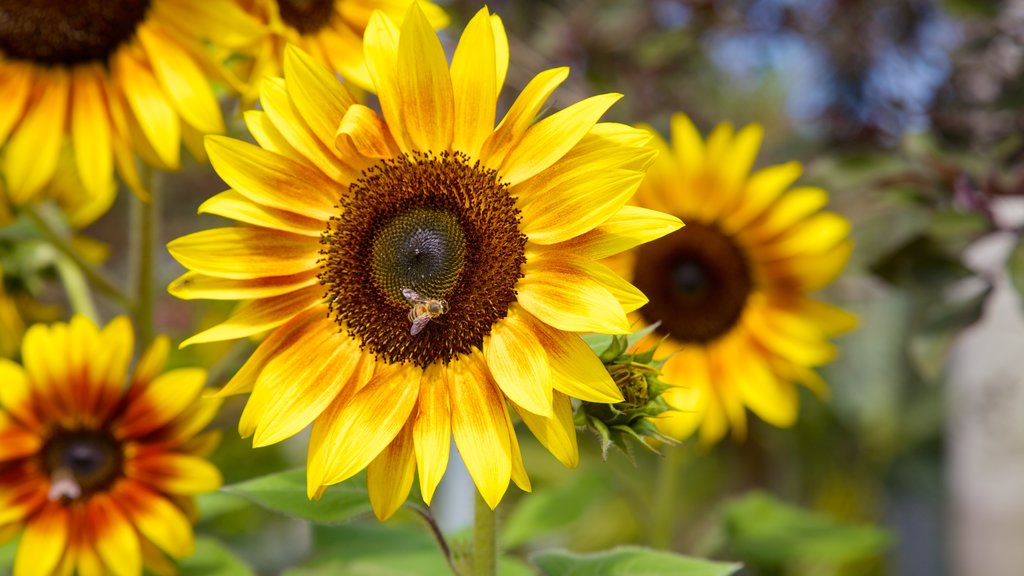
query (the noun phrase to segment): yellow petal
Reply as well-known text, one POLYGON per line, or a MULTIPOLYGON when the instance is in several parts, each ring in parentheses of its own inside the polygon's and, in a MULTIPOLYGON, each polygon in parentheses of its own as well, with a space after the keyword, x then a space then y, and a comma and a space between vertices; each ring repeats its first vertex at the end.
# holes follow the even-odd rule
POLYGON ((498 172, 509 185, 514 185, 535 175, 553 164, 563 156, 592 129, 599 119, 623 95, 619 94, 605 94, 586 99, 570 106, 541 120, 529 128, 512 148, 498 172))
POLYGON ((705 151, 702 137, 690 119, 685 114, 677 113, 671 117, 671 133, 673 145, 681 169, 684 174, 696 174, 704 164, 705 151))
POLYGON ((786 428, 793 425, 797 418, 799 401, 795 387, 792 383, 783 381, 775 376, 764 361, 751 351, 734 355, 732 367, 734 378, 746 406, 763 420, 774 426, 786 428))
POLYGON ((201 133, 220 133, 225 130, 220 107, 208 80, 191 56, 176 41, 166 36, 158 27, 142 24, 136 30, 137 37, 147 53, 156 77, 178 114, 189 124, 201 133))
POLYGON ((157 455, 126 460, 125 471, 127 477, 151 485, 163 493, 186 495, 208 492, 216 489, 222 484, 222 478, 218 469, 205 458, 181 453, 160 453, 157 455))
POLYGON ((111 130, 112 121, 104 103, 106 97, 101 70, 97 67, 83 66, 74 69, 72 90, 73 106, 71 112, 71 130, 78 173, 83 187, 91 196, 101 196, 110 194, 113 186, 113 148, 111 130))
POLYGON ((517 285, 519 303, 528 311, 542 321, 558 329, 573 332, 593 332, 613 334, 625 334, 630 332, 628 320, 621 306, 611 292, 592 276, 589 270, 593 265, 588 261, 566 255, 556 257, 538 255, 528 260, 524 268, 524 276, 517 285))
POLYGON ((335 140, 335 145, 343 157, 347 159, 361 156, 367 159, 379 159, 388 158, 398 155, 399 149, 391 134, 381 118, 371 109, 362 105, 356 104, 349 107, 338 128, 335 140))
POLYGON ((239 279, 296 274, 317 268, 319 243, 307 237, 260 228, 234 227, 204 230, 177 239, 167 244, 167 249, 175 259, 187 268, 205 274, 227 278, 239 279))
POLYGON ((754 222, 747 233, 758 241, 768 241, 776 237, 825 206, 828 201, 828 195, 825 190, 815 187, 799 187, 788 191, 779 198, 770 209, 764 212, 761 218, 754 222))
POLYGON ((40 427, 40 422, 32 407, 32 394, 27 373, 21 366, 12 361, 5 358, 0 358, 0 382, 4 383, 0 388, 0 403, 5 411, 9 412, 21 422, 36 429, 40 427))
POLYGON ((766 280, 787 290, 815 291, 831 283, 842 271, 854 248, 853 242, 847 239, 822 252, 796 254, 788 258, 773 261, 770 266, 765 267, 766 280))
POLYGON ((206 370, 198 368, 181 368, 164 373, 142 388, 140 394, 133 398, 116 426, 118 433, 124 437, 141 437, 168 423, 187 409, 198 397, 206 381, 206 370))
POLYGON ((337 324, 328 317, 306 325, 295 334, 289 347, 281 349, 266 365, 260 374, 250 399, 251 403, 267 405, 255 428, 254 446, 261 447, 281 441, 296 434, 317 418, 338 395, 349 380, 362 356, 357 345, 346 333, 339 333, 337 324), (310 353, 319 353, 315 360, 310 359, 310 353))
POLYGON ((506 318, 496 323, 489 336, 484 339, 483 351, 491 374, 499 388, 510 400, 540 416, 549 416, 551 412, 551 373, 545 350, 532 330, 529 320, 524 317, 527 313, 514 305, 506 318))
POLYGON ((492 135, 485 141, 481 156, 488 168, 498 169, 507 156, 512 147, 516 145, 533 122, 551 93, 568 77, 569 69, 564 67, 544 71, 534 76, 513 103, 503 119, 492 135))
POLYGON ((343 188, 321 174, 294 160, 244 142, 220 136, 211 136, 206 139, 206 149, 213 167, 229 186, 254 202, 274 208, 293 212, 324 222, 337 213, 334 207, 341 195, 343 188))
POLYGON ((817 253, 823 252, 837 245, 849 236, 851 226, 848 220, 843 217, 831 212, 823 212, 806 219, 788 230, 776 240, 763 248, 769 258, 785 258, 800 254, 817 253))
POLYGON ((753 174, 741 194, 741 200, 735 211, 723 216, 721 223, 724 231, 728 233, 734 233, 748 224, 774 202, 802 173, 802 166, 797 162, 790 162, 785 164, 767 167, 758 171, 753 174))
POLYGON ((33 78, 33 74, 27 66, 16 63, 4 62, 0 64, 0 102, 4 102, 4 106, 0 108, 0 145, 4 144, 12 129, 21 118, 28 100, 33 78))
POLYGON ((315 61, 307 54, 293 45, 287 45, 284 55, 284 74, 289 97, 301 116, 324 145, 329 147, 333 146, 336 130, 347 109, 354 101, 345 88, 326 67, 315 61))
POLYGON ((321 303, 323 299, 323 290, 319 285, 280 295, 251 301, 244 304, 225 321, 187 339, 180 344, 180 349, 194 344, 243 338, 267 331, 283 324, 305 310, 321 303))
POLYGON ((559 330, 528 315, 530 328, 546 352, 552 374, 552 384, 554 389, 570 396, 589 402, 612 403, 621 402, 623 398, 621 392, 611 378, 603 364, 588 345, 576 334, 559 330))
POLYGON ((29 107, 16 131, 6 144, 3 159, 3 168, 7 192, 13 202, 19 204, 33 197, 53 176, 57 167, 62 144, 68 104, 70 83, 68 73, 59 69, 38 72, 37 82, 42 86, 40 93, 29 107))
POLYGON ((452 81, 443 49, 437 36, 417 3, 413 1, 402 24, 399 40, 397 68, 402 117, 413 149, 438 153, 449 149, 452 142, 454 119, 454 101, 452 81))
POLYGON ((33 576, 49 574, 56 568, 65 550, 69 538, 70 524, 69 512, 60 503, 50 502, 43 510, 34 516, 27 524, 21 539, 15 559, 13 574, 17 576, 33 576))
POLYGON ((492 509, 496 507, 507 489, 511 476, 511 448, 506 420, 504 399, 490 379, 482 359, 474 355, 464 357, 448 365, 451 372, 449 383, 452 413, 452 431, 455 443, 477 488, 484 500, 492 509))
POLYGON ((386 520, 398 510, 407 498, 412 485, 416 469, 413 451, 413 421, 409 420, 396 437, 367 467, 367 480, 370 503, 378 520, 386 520))
MULTIPOLYGON (((663 368, 663 380, 673 386, 663 393, 666 402, 675 410, 665 413, 655 421, 660 431, 671 437, 681 441, 691 436, 701 425, 706 415, 710 391, 710 375, 706 355, 702 349, 689 347, 685 347, 668 357, 663 368)), ((719 436, 724 433, 723 427, 719 436)))
POLYGON ((116 486, 114 497, 127 516, 131 524, 146 538, 169 555, 178 558, 191 554, 194 548, 194 541, 191 523, 184 512, 163 496, 138 483, 121 483, 116 486))
POLYGON ((136 365, 132 380, 133 384, 143 384, 147 385, 160 375, 167 361, 170 346, 168 337, 164 336, 158 336, 143 354, 136 365))
POLYGON ((37 431, 30 431, 23 427, 5 412, 0 412, 0 463, 7 462, 33 455, 38 452, 42 445, 42 439, 37 431))
POLYGON ((116 81, 123 91, 136 122, 161 163, 166 167, 172 169, 178 168, 180 163, 180 145, 181 141, 179 117, 168 101, 168 97, 157 83, 152 72, 139 62, 127 51, 120 51, 114 60, 116 81))
POLYGON ((228 190, 212 197, 199 206, 197 212, 201 214, 213 214, 262 227, 308 236, 319 238, 325 227, 324 222, 305 217, 291 212, 272 208, 253 202, 235 190, 228 190))
POLYGON ((681 228, 684 224, 677 217, 661 212, 628 205, 622 207, 594 229, 560 244, 559 249, 596 260, 617 254, 639 245, 655 240, 681 228))
POLYGON ((835 335, 847 332, 857 327, 858 323, 857 316, 830 304, 805 297, 792 304, 794 314, 806 319, 816 325, 828 335, 835 335))
POLYGON ((508 38, 501 18, 495 14, 491 14, 490 19, 495 48, 496 68, 496 86, 497 90, 496 94, 500 94, 505 82, 510 59, 508 38))
POLYGON ((455 122, 452 148, 466 153, 472 158, 477 158, 484 142, 494 129, 497 95, 500 88, 497 83, 495 44, 494 32, 491 19, 486 7, 479 10, 466 26, 453 57, 451 68, 451 77, 454 90, 455 122))
POLYGON ((93 496, 89 501, 87 506, 88 530, 95 543, 96 550, 109 571, 116 576, 136 576, 142 572, 141 550, 137 533, 122 510, 111 500, 110 496, 101 493, 93 496))
POLYGON ((518 406, 515 407, 521 418, 536 438, 566 467, 575 468, 578 463, 578 447, 575 426, 573 422, 571 402, 566 395, 556 391, 554 395, 552 416, 547 418, 538 416, 518 406))
POLYGON ((402 113, 402 97, 399 89, 398 66, 399 37, 400 32, 391 19, 382 12, 376 11, 371 17, 364 33, 364 52, 367 67, 377 93, 382 113, 394 139, 403 150, 410 150, 409 138, 405 131, 402 113))
POLYGON ((168 292, 178 298, 186 300, 199 299, 230 300, 249 300, 277 296, 311 286, 318 282, 317 269, 288 276, 260 277, 251 279, 227 279, 204 275, 194 272, 187 272, 171 283, 168 287, 168 292))
POLYGON ((302 163, 308 167, 314 168, 311 162, 299 153, 284 137, 276 127, 265 112, 261 110, 246 110, 243 115, 246 126, 259 147, 302 163))
POLYGON ((520 208, 523 215, 522 230, 533 243, 546 244, 561 242, 591 230, 606 220, 623 206, 635 192, 645 174, 633 170, 605 169, 595 166, 590 170, 574 172, 548 180, 543 188, 520 199, 520 208))
POLYGON ((326 417, 329 429, 321 442, 314 447, 311 440, 310 458, 322 461, 322 478, 317 474, 318 468, 310 465, 307 474, 308 487, 317 487, 341 482, 363 469, 394 439, 405 424, 415 406, 423 369, 408 365, 399 365, 374 377, 369 383, 342 405, 331 405, 335 409, 326 411, 318 422, 326 417))
POLYGON ((532 485, 524 464, 521 451, 515 429, 509 414, 509 410, 507 408, 504 413, 507 427, 509 432, 511 460, 511 480, 522 490, 526 492, 532 491, 532 485))
POLYGON ((448 464, 451 441, 451 417, 449 403, 447 366, 437 363, 426 367, 422 378, 413 433, 414 446, 421 493, 424 502, 429 506, 435 490, 446 470, 448 464))

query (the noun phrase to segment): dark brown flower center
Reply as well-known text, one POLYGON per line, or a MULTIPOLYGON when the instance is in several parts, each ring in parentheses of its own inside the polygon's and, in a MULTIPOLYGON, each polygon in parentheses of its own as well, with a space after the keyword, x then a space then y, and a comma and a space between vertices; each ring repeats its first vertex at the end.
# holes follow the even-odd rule
POLYGON ((753 286, 752 274, 746 256, 736 241, 712 225, 688 222, 685 227, 667 236, 642 246, 638 249, 635 267, 635 285, 649 297, 649 302, 639 312, 649 322, 662 321, 660 331, 682 342, 707 343, 725 334, 735 326, 740 317, 753 286))
POLYGON ((120 444, 111 436, 101 431, 83 429, 81 430, 61 430, 48 440, 43 450, 44 466, 51 481, 50 497, 54 500, 61 498, 71 500, 87 497, 97 492, 108 489, 121 474, 124 457, 120 444))
POLYGON ((329 24, 334 8, 334 0, 278 0, 279 13, 283 21, 303 34, 313 34, 329 24))
POLYGON ((144 20, 151 0, 0 0, 0 51, 9 58, 28 60, 41 65, 61 65, 68 66, 89 62, 105 62, 122 43, 133 37, 140 22, 144 20))
POLYGON ((399 156, 385 161, 364 172, 341 201, 339 215, 331 219, 322 237, 320 283, 325 286, 330 313, 342 328, 377 357, 391 363, 411 362, 422 367, 438 361, 446 363, 479 347, 495 322, 505 317, 516 296, 515 285, 522 276, 526 238, 519 230, 520 212, 496 173, 468 160, 463 154, 399 156))

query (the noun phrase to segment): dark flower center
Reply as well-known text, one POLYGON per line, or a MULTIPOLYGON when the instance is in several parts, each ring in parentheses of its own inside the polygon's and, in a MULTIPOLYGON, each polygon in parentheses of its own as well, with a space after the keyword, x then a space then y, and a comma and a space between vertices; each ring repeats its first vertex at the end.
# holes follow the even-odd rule
POLYGON ((84 497, 109 488, 122 473, 122 466, 124 457, 119 443, 106 433, 93 430, 61 430, 48 441, 43 451, 45 468, 51 480, 51 500, 60 497, 73 500, 84 497))
POLYGON ((446 363, 481 346, 494 323, 505 317, 516 296, 515 285, 522 276, 526 238, 519 230, 520 212, 495 172, 468 162, 466 155, 443 153, 439 156, 419 153, 383 161, 363 173, 339 204, 340 214, 330 220, 322 238, 320 283, 325 286, 330 314, 348 333, 379 358, 391 363, 411 362, 422 367, 438 361, 446 363))
POLYGON ((278 0, 279 13, 283 21, 303 34, 313 34, 329 24, 334 8, 334 0, 278 0))
POLYGON ((730 331, 740 318, 748 297, 753 288, 752 274, 746 256, 736 241, 712 225, 688 222, 685 227, 665 237, 642 246, 638 249, 635 267, 635 285, 648 296, 649 302, 639 312, 649 322, 662 321, 660 331, 682 342, 708 343, 730 331))
POLYGON ((140 22, 144 20, 151 0, 0 0, 0 49, 6 57, 31 61, 43 65, 61 65, 68 66, 89 62, 106 62, 119 46, 133 37, 140 22))

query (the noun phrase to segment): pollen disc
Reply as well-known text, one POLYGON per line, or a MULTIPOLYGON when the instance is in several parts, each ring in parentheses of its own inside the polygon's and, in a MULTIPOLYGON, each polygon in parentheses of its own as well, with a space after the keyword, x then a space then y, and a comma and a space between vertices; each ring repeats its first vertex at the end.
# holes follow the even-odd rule
POLYGON ((106 62, 108 58, 121 44, 134 36, 139 23, 143 21, 150 6, 150 0, 76 0, 72 3, 65 0, 0 0, 0 51, 9 58, 26 60, 45 65, 71 65, 89 62, 106 62))
POLYGON ((687 221, 685 227, 667 236, 644 245, 637 250, 634 283, 650 300, 639 312, 649 322, 662 321, 659 331, 683 342, 707 343, 729 332, 739 320, 753 286, 751 270, 744 252, 734 239, 712 225, 687 221))
POLYGON ((520 212, 496 172, 470 162, 465 155, 444 153, 439 155, 419 153, 385 160, 364 172, 339 202, 339 214, 331 219, 321 239, 320 282, 325 287, 330 316, 366 349, 388 363, 412 362, 423 367, 435 362, 448 362, 481 346, 494 323, 505 317, 516 298, 515 285, 522 276, 526 238, 519 230, 520 212), (416 336, 410 334, 409 312, 413 304, 401 294, 408 287, 424 298, 445 299, 449 311, 431 320, 416 336))
POLYGON ((277 0, 279 13, 283 21, 303 34, 313 34, 329 24, 334 8, 334 0, 277 0))
POLYGON ((102 431, 84 430, 60 430, 49 439, 43 451, 44 467, 50 477, 69 476, 80 489, 82 498, 111 487, 115 480, 122 475, 123 454, 119 443, 110 435, 102 431))

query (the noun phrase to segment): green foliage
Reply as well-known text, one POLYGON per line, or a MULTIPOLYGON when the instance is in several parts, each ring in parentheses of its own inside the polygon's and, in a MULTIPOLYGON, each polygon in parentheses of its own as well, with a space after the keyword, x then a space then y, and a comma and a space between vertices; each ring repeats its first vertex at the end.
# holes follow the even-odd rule
POLYGON ((196 549, 194 554, 182 560, 179 565, 180 573, 192 576, 254 576, 254 571, 233 553, 216 540, 208 538, 198 538, 196 542, 196 549))
POLYGON ((1024 241, 1018 240, 1018 242, 1012 251, 1008 259, 1007 268, 1010 281, 1019 294, 1024 298, 1024 241))
POLYGON ((731 554, 755 566, 784 566, 807 562, 837 565, 880 555, 892 545, 892 539, 886 531, 873 526, 844 523, 811 511, 782 502, 763 492, 753 492, 727 504, 723 514, 725 549, 731 554))
POLYGON ((319 501, 312 501, 307 497, 305 477, 305 468, 273 474, 223 487, 222 491, 242 496, 263 507, 288 516, 322 524, 340 523, 370 511, 364 473, 328 489, 319 501))
POLYGON ((503 523, 501 534, 503 545, 508 548, 514 548, 544 536, 570 530, 598 500, 606 496, 610 490, 606 478, 591 474, 578 474, 568 478, 568 482, 561 486, 535 489, 528 498, 524 498, 512 511, 503 523))
POLYGON ((725 563, 691 558, 662 551, 630 546, 625 546, 597 553, 580 554, 559 550, 541 552, 533 556, 532 560, 546 576, 727 576, 737 573, 741 566, 737 563, 725 563))

